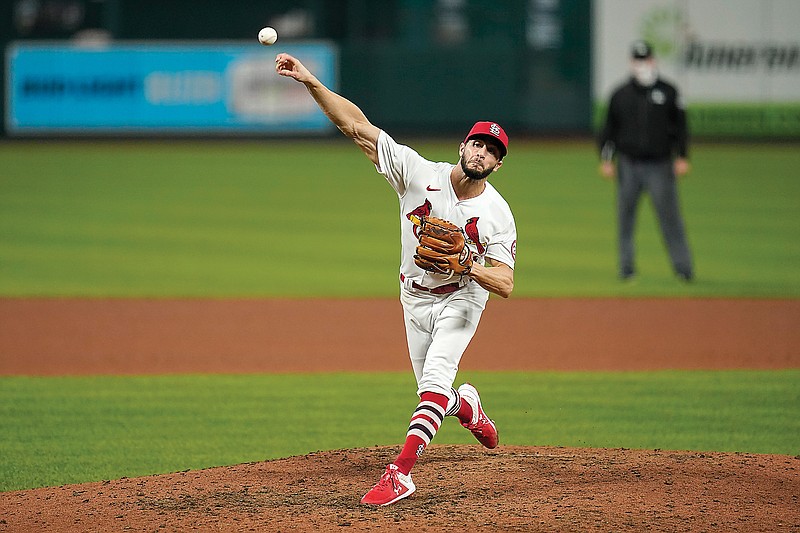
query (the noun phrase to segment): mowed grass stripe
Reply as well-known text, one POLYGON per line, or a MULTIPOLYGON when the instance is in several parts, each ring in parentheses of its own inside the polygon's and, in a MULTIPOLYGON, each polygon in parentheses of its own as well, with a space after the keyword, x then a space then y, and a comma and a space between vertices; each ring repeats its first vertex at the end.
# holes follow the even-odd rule
MULTIPOLYGON (((357 297, 396 296, 399 258, 399 214, 395 194, 360 151, 347 141, 213 141, 15 142, 0 145, 0 296, 228 297, 315 296, 357 297)), ((616 281, 614 186, 598 177, 596 148, 589 142, 554 143, 517 141, 503 167, 491 180, 512 205, 518 229, 515 296, 711 296, 800 297, 800 216, 796 213, 800 200, 800 153, 794 145, 696 145, 692 151, 693 171, 680 187, 689 239, 697 260, 697 283, 687 288, 674 280, 649 202, 640 205, 638 239, 640 281, 634 285, 622 285, 616 281)), ((430 159, 455 161, 458 143, 399 138, 430 159)))
MULTIPOLYGON (((312 375, 203 375, 88 377, 1 377, 0 387, 0 490, 4 491, 169 472, 298 455, 320 450, 400 444, 416 400, 411 373, 345 374, 312 375)), ((480 388, 488 413, 498 422, 503 445, 543 445, 797 454, 800 429, 800 369, 781 371, 578 373, 461 373, 459 381, 470 380, 480 388)), ((442 444, 474 443, 473 437, 453 419, 444 424, 434 443, 442 444)))

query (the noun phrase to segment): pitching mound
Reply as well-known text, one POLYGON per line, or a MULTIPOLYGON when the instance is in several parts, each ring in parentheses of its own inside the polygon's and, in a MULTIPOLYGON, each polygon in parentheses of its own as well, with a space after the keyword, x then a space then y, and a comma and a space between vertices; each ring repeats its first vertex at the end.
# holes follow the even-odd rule
POLYGON ((371 487, 400 448, 390 447, 332 451, 299 457, 163 475, 5 493, 0 500, 0 531, 192 531, 291 531, 372 530, 429 532, 486 530, 509 531, 661 530, 670 531, 800 531, 800 457, 770 455, 502 446, 489 452, 477 446, 430 446, 413 472, 418 491, 407 499, 382 509, 359 505, 360 496, 371 487))
MULTIPOLYGON (((326 452, 279 460, 148 477, 0 493, 0 532, 23 531, 367 531, 586 531, 800 531, 800 458, 788 456, 684 452, 504 447, 489 452, 478 446, 433 446, 428 449, 414 471, 417 493, 387 508, 362 507, 358 502, 400 450, 389 447, 326 452)), ((158 300, 0 299, 0 354, 0 375, 127 374, 201 372, 247 373, 254 372, 409 371, 399 305, 396 301, 158 300), (325 316, 308 329, 308 316, 325 316)), ((795 368, 800 366, 800 300, 559 299, 524 299, 490 303, 481 327, 463 362, 462 370, 649 370, 664 369, 795 368)))

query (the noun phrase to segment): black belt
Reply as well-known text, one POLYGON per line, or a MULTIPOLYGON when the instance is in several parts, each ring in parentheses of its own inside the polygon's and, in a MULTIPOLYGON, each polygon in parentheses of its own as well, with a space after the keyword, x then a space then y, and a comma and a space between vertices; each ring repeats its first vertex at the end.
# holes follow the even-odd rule
POLYGON ((672 158, 670 154, 662 155, 641 155, 635 156, 624 154, 622 155, 626 155, 629 159, 635 162, 648 163, 657 163, 661 162, 670 161, 672 158))
MULTIPOLYGON (((457 291, 464 286, 458 283, 459 282, 438 286, 433 288, 429 288, 421 285, 416 282, 412 282, 412 287, 415 289, 434 294, 448 294, 457 291)), ((400 278, 401 282, 405 282, 405 276, 402 274, 400 274, 400 278)))

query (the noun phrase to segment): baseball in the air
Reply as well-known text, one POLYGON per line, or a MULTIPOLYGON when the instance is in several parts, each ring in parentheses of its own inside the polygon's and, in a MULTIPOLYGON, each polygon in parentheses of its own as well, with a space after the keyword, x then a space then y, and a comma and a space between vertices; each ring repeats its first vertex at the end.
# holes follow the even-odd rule
POLYGON ((261 44, 266 45, 270 45, 274 44, 277 40, 278 36, 276 30, 271 27, 265 27, 261 29, 258 35, 258 38, 261 44))

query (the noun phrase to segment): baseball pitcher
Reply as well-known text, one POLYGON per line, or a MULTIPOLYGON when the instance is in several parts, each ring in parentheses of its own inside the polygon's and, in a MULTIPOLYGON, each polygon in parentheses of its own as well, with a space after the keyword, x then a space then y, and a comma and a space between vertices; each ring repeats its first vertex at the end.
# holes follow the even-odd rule
POLYGON ((515 223, 509 205, 486 179, 501 168, 508 149, 508 136, 495 122, 476 122, 459 146, 457 164, 428 161, 410 148, 397 143, 388 134, 372 124, 356 105, 326 87, 294 57, 281 52, 276 59, 276 73, 303 83, 320 108, 342 133, 353 140, 397 193, 400 204, 401 241, 400 290, 409 353, 417 384, 419 403, 411 417, 402 451, 386 469, 378 482, 360 501, 365 505, 388 505, 407 497, 416 490, 410 473, 418 458, 434 437, 446 416, 454 416, 487 448, 497 447, 499 439, 495 423, 485 415, 477 389, 469 383, 453 388, 460 360, 475 332, 490 292, 507 298, 513 290, 516 243, 515 223))

